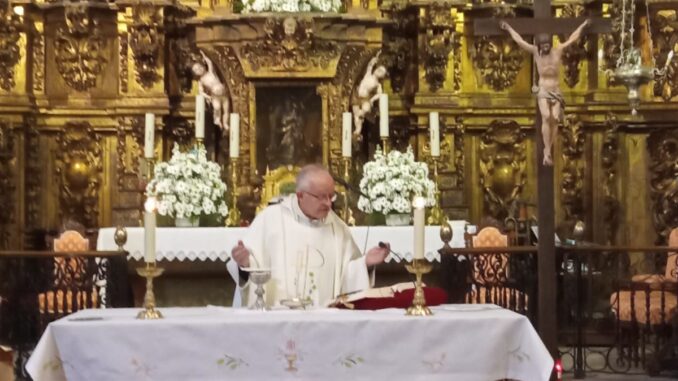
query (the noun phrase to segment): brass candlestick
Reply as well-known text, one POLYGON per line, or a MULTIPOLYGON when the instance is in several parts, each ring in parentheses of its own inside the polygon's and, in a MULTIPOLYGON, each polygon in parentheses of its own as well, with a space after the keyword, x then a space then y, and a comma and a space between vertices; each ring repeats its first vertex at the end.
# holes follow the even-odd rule
POLYGON ((195 139, 196 147, 204 147, 204 138, 198 138, 196 137, 195 139))
POLYGON ((413 259, 412 262, 405 265, 406 268, 409 273, 415 274, 416 278, 414 295, 412 305, 407 309, 406 314, 408 316, 428 316, 433 314, 431 310, 426 305, 425 297, 423 287, 422 278, 423 274, 429 273, 432 269, 432 264, 425 259, 413 259))
POLYGON ((231 204, 229 214, 226 221, 226 225, 234 227, 240 226, 240 222, 241 216, 237 206, 238 192, 237 186, 238 170, 238 158, 230 158, 230 168, 231 190, 231 204))
POLYGON ((441 208, 441 193, 439 189, 439 181, 438 166, 440 161, 440 157, 431 157, 433 168, 433 174, 435 186, 435 204, 431 210, 431 212, 427 221, 428 225, 441 225, 446 222, 446 218, 441 208))
MULTIPOLYGON (((350 207, 350 194, 348 189, 344 186, 344 206, 342 214, 342 218, 348 226, 355 226, 355 220, 353 216, 352 210, 350 207)), ((342 159, 344 167, 343 180, 348 184, 350 184, 350 177, 351 157, 343 157, 342 159)))
POLYGON ((388 153, 390 149, 389 142, 389 138, 388 136, 386 137, 381 137, 382 144, 382 148, 383 152, 385 155, 388 154, 388 153))
POLYGON ((137 268, 137 273, 141 276, 146 278, 146 290, 144 298, 144 310, 140 311, 137 316, 137 319, 146 320, 162 319, 163 317, 159 310, 156 309, 156 303, 153 288, 153 279, 160 276, 164 270, 157 267, 155 262, 147 263, 145 267, 137 268))

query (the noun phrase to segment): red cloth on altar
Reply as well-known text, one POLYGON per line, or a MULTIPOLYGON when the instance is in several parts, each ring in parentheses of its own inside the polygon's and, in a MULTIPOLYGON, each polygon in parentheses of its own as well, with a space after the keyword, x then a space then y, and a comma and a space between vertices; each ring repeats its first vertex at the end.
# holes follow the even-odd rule
MULTIPOLYGON (((407 308, 412 305, 412 302, 415 289, 408 289, 401 292, 396 292, 393 297, 383 298, 364 298, 352 302, 354 309, 361 310, 374 310, 390 308, 407 308)), ((424 287, 424 291, 426 303, 427 306, 436 306, 445 303, 448 299, 448 295, 443 289, 435 287, 424 287)), ((339 306, 339 308, 347 308, 344 306, 339 306)))

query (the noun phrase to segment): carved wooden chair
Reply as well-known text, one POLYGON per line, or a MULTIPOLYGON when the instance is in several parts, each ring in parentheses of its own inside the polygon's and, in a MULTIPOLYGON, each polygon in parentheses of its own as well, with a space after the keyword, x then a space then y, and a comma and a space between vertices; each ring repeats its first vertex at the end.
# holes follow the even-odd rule
MULTIPOLYGON (((620 288, 610 296, 610 302, 611 308, 617 320, 617 336, 620 352, 628 354, 628 360, 637 364, 645 364, 646 346, 654 342, 655 346, 654 350, 655 354, 667 340, 676 340, 676 332, 673 332, 673 338, 668 338, 672 331, 678 329, 678 275, 678 253, 670 251, 667 255, 667 260, 664 274, 642 274, 633 276, 630 282, 620 282, 620 288)), ((678 247, 678 228, 674 228, 669 235, 669 247, 678 247)))
MULTIPOLYGON (((667 260, 664 274, 642 274, 633 276, 631 280, 632 289, 615 292, 611 295, 610 302, 613 310, 621 322, 634 322, 653 325, 666 324, 676 312, 677 302, 676 293, 668 292, 673 284, 678 284, 678 253, 672 252, 667 254, 667 260)), ((678 227, 670 232, 669 241, 669 247, 678 246, 678 227)))
POLYGON ((271 171, 267 168, 266 174, 264 176, 264 181, 261 196, 261 200, 260 204, 257 208, 257 213, 264 209, 271 202, 277 197, 294 193, 296 189, 296 177, 300 170, 297 166, 288 165, 279 167, 271 171))
MULTIPOLYGON (((492 303, 522 313, 527 311, 527 295, 520 291, 512 285, 510 270, 510 255, 506 253, 471 254, 472 286, 465 298, 467 303, 492 303)), ((480 230, 472 239, 473 248, 485 247, 489 248, 508 247, 508 236, 495 227, 488 226, 480 230)))
MULTIPOLYGON (((95 286, 96 264, 83 258, 73 257, 55 257, 53 274, 54 280, 52 289, 38 294, 38 299, 40 314, 51 315, 52 318, 72 313, 85 308, 97 308, 99 304, 99 294, 95 286)), ((76 231, 68 230, 54 240, 54 252, 76 252, 89 250, 89 240, 85 238, 76 231)))

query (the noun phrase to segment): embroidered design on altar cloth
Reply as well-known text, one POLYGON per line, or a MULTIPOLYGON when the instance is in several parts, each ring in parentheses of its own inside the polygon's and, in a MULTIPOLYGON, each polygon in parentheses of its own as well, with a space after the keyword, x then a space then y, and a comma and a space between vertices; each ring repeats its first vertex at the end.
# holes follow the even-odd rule
POLYGON ((44 370, 48 370, 52 372, 55 372, 63 370, 63 366, 64 364, 60 357, 56 356, 54 356, 51 360, 44 362, 42 368, 44 370))
POLYGON ((333 363, 336 365, 341 366, 345 368, 352 368, 356 367, 365 362, 364 358, 358 355, 354 354, 350 354, 346 355, 339 358, 333 363))
POLYGON ((512 350, 508 352, 510 356, 514 357, 520 362, 526 361, 530 361, 530 355, 521 349, 521 345, 517 345, 519 346, 512 350))
POLYGON ((446 353, 441 353, 440 356, 429 361, 425 360, 422 360, 422 364, 432 372, 437 373, 444 365, 446 357, 446 353))
POLYGON ((285 361, 286 368, 284 370, 290 373, 295 373, 299 370, 297 367, 297 363, 303 360, 301 353, 297 349, 297 345, 295 340, 291 339, 287 341, 284 349, 280 350, 281 356, 285 361))
POLYGON ((150 366, 142 361, 136 358, 132 358, 131 363, 135 371, 135 374, 139 380, 149 380, 149 381, 154 379, 152 374, 156 368, 150 366))
POLYGON ((231 370, 235 370, 243 366, 247 367, 249 364, 241 358, 234 357, 227 354, 223 354, 225 355, 217 360, 217 366, 225 366, 231 370))

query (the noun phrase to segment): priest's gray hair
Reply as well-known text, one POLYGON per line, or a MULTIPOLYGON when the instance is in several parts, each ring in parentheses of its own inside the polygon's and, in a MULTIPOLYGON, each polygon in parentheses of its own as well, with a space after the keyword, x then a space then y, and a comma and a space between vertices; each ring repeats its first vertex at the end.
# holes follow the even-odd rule
POLYGON ((323 165, 317 164, 310 164, 301 168, 296 178, 296 191, 299 192, 304 191, 308 191, 314 178, 315 177, 320 174, 326 174, 327 176, 331 176, 328 170, 323 165))

